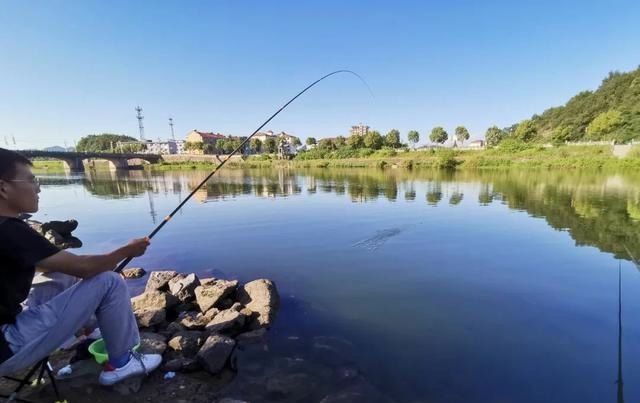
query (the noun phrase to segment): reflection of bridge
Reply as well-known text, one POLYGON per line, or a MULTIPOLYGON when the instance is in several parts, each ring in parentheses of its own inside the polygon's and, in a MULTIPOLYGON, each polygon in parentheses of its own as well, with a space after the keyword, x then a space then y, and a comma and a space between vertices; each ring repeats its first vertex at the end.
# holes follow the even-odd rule
POLYGON ((83 161, 88 160, 99 159, 108 161, 110 168, 114 170, 129 168, 129 160, 143 160, 152 163, 159 162, 162 156, 153 154, 117 153, 81 152, 60 152, 33 150, 18 151, 28 158, 44 158, 55 159, 63 161, 66 169, 72 171, 84 171, 83 161))

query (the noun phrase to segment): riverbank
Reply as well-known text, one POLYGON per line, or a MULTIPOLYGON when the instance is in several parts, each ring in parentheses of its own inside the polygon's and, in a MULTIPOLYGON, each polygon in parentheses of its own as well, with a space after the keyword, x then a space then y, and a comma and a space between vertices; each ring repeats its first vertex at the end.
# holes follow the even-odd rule
MULTIPOLYGON (((340 158, 340 154, 335 152, 326 153, 324 158, 305 159, 310 155, 301 156, 292 160, 281 160, 265 155, 251 156, 244 160, 236 159, 228 163, 226 167, 247 169, 260 168, 400 168, 408 169, 417 168, 440 169, 495 169, 514 168, 537 169, 593 169, 616 170, 640 169, 640 150, 634 149, 624 158, 614 157, 611 146, 574 146, 552 147, 526 146, 515 144, 510 147, 485 150, 461 150, 443 149, 423 151, 411 151, 379 150, 365 157, 353 158, 340 158)), ((144 165, 144 168, 153 171, 194 170, 204 170, 211 169, 217 165, 212 161, 193 160, 184 157, 178 161, 164 161, 157 164, 144 165)), ((61 161, 34 161, 34 172, 41 173, 64 172, 64 167, 61 161)))

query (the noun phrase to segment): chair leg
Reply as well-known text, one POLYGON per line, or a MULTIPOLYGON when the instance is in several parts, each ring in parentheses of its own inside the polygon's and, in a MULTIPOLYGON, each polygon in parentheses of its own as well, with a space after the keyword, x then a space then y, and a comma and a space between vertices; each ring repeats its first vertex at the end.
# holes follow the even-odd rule
POLYGON ((56 402, 61 402, 63 401, 60 396, 59 392, 53 372, 52 368, 49 362, 47 361, 45 366, 46 370, 47 373, 50 379, 56 398, 56 402))

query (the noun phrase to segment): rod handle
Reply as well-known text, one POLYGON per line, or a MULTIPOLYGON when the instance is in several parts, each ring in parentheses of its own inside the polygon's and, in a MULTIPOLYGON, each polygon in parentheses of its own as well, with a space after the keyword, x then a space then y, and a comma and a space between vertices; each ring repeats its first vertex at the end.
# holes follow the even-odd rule
POLYGON ((128 257, 119 264, 114 270, 116 273, 120 273, 127 265, 133 259, 132 257, 128 257))

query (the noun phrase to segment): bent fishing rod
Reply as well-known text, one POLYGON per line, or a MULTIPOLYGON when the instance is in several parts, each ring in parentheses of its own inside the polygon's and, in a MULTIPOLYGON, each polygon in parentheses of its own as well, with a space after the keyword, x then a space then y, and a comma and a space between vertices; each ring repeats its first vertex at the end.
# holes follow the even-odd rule
MULTIPOLYGON (((146 238, 152 239, 173 217, 199 189, 206 184, 209 179, 224 166, 229 159, 241 150, 250 140, 256 134, 266 125, 290 104, 312 87, 327 78, 334 75, 342 73, 346 73, 354 75, 362 81, 371 93, 371 90, 364 79, 356 73, 350 70, 336 70, 318 79, 309 85, 288 101, 273 114, 237 147, 218 165, 214 168, 212 172, 208 174, 200 184, 196 186, 184 200, 167 216, 163 220, 146 238)), ((128 257, 119 264, 114 272, 121 272, 134 257, 128 257)))

